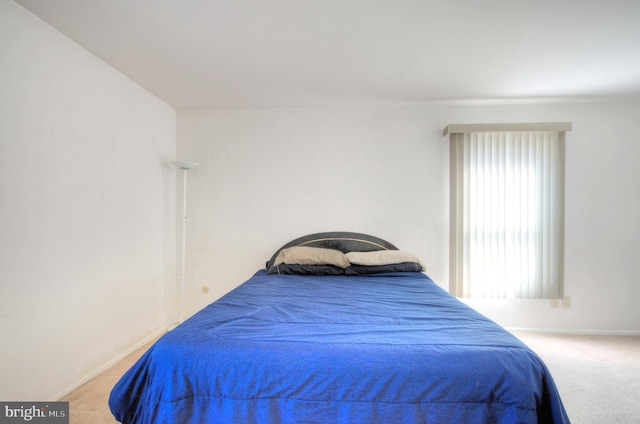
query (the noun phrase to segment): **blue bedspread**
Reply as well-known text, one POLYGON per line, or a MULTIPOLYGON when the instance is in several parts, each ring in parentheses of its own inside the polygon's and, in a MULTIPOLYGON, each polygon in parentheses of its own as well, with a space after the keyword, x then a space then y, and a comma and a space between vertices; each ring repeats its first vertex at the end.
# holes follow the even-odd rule
POLYGON ((109 402, 113 415, 123 423, 556 423, 569 422, 553 380, 541 359, 514 336, 445 292, 422 273, 401 273, 360 276, 312 276, 272 275, 260 270, 248 281, 198 313, 155 343, 114 387, 109 402))

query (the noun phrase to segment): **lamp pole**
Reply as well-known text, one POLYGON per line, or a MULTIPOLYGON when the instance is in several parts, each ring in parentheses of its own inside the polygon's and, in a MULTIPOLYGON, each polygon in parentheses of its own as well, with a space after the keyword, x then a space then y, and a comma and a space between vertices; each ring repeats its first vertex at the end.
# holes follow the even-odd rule
POLYGON ((181 324, 184 320, 185 294, 186 257, 186 233, 187 211, 187 175, 189 170, 199 165, 198 163, 186 161, 173 161, 171 164, 183 171, 183 203, 182 226, 182 240, 181 263, 180 286, 180 314, 179 321, 181 324))

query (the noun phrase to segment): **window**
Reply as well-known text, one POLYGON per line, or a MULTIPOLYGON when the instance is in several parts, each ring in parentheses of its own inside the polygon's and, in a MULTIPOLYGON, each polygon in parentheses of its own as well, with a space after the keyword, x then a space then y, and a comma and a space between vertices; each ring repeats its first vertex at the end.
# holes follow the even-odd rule
POLYGON ((571 130, 571 123, 538 123, 530 124, 453 124, 444 129, 444 134, 450 137, 450 292, 459 297, 488 298, 563 298, 564 222, 564 168, 565 132, 571 130))

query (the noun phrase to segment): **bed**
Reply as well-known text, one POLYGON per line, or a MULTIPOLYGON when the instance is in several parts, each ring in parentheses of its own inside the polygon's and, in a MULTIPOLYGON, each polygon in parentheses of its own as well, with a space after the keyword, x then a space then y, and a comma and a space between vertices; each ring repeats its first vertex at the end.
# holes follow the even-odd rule
POLYGON ((250 279, 164 335, 124 375, 111 391, 109 405, 116 419, 124 423, 566 423, 570 422, 554 382, 544 362, 516 337, 441 289, 425 274, 421 260, 380 238, 358 233, 334 232, 313 234, 287 242, 250 279))

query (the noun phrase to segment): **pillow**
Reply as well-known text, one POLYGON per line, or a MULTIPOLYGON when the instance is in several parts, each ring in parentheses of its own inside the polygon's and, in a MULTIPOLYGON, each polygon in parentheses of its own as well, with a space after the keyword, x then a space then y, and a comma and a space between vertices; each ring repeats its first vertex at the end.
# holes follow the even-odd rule
POLYGON ((331 265, 343 269, 350 265, 344 253, 338 250, 332 249, 321 248, 301 246, 296 246, 281 250, 277 256, 272 266, 277 266, 281 264, 294 265, 331 265))
POLYGON ((406 262, 398 264, 378 265, 352 265, 346 268, 343 272, 347 275, 356 275, 373 274, 395 272, 419 272, 423 270, 423 268, 419 263, 411 262, 406 262))
POLYGON ((276 266, 272 266, 267 270, 268 274, 277 274, 300 275, 345 275, 345 269, 331 265, 307 265, 285 264, 283 263, 276 266))
POLYGON ((377 250, 379 251, 359 252, 349 252, 345 255, 348 261, 353 265, 375 266, 384 265, 400 264, 409 262, 419 264, 422 269, 424 265, 420 259, 415 255, 411 253, 398 250, 377 250))

